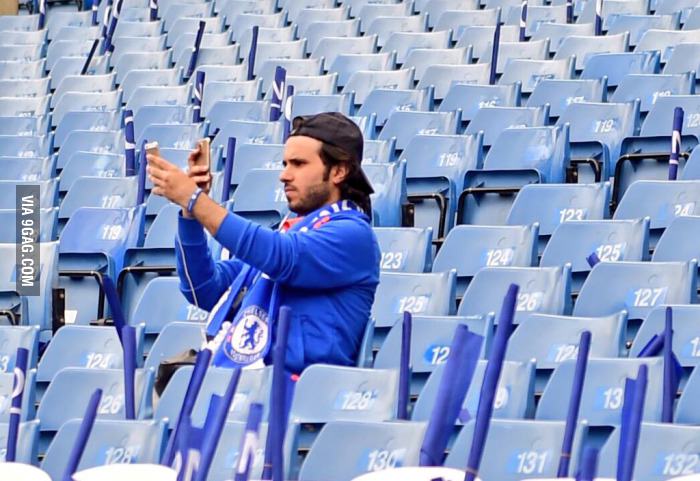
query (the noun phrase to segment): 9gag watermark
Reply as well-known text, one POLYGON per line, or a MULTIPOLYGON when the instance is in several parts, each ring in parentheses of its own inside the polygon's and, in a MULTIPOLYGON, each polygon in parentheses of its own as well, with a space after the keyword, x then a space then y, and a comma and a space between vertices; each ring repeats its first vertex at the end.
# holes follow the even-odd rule
POLYGON ((16 291, 23 296, 40 296, 40 246, 39 242, 40 224, 40 187, 36 185, 16 185, 16 258, 15 275, 16 291))

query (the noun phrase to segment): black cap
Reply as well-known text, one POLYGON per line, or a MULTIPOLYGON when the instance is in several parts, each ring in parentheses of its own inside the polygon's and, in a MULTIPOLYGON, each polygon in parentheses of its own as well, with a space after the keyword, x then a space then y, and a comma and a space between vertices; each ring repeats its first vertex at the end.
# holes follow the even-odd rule
POLYGON ((352 157, 352 161, 356 164, 358 173, 352 181, 354 187, 370 195, 374 191, 361 166, 364 142, 362 133, 357 125, 349 118, 338 112, 325 112, 319 114, 304 116, 298 116, 293 119, 290 136, 305 136, 310 137, 343 150, 352 157))

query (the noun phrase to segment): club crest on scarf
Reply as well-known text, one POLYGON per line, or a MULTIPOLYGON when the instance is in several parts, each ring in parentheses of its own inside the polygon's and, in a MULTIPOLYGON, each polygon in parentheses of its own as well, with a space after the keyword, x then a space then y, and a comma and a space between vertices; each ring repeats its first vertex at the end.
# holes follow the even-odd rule
MULTIPOLYGON (((207 328, 207 334, 215 337, 209 346, 214 353, 213 366, 238 368, 246 366, 265 358, 271 348, 272 340, 272 330, 279 306, 278 297, 279 286, 267 275, 249 266, 245 266, 211 312, 207 328), (235 302, 242 294, 243 298, 238 309, 235 302)), ((301 219, 295 219, 283 223, 282 232, 294 232, 303 233, 319 228, 337 215, 364 215, 361 210, 350 201, 341 201, 322 208, 301 219)))
POLYGON ((251 364, 264 356, 264 352, 269 340, 269 328, 268 315, 266 311, 257 306, 250 306, 243 311, 239 322, 233 325, 226 335, 222 348, 225 354, 235 363, 244 365, 251 364))

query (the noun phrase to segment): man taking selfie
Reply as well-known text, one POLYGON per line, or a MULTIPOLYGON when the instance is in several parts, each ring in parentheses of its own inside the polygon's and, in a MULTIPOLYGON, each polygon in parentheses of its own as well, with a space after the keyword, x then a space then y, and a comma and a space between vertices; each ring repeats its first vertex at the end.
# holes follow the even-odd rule
POLYGON ((290 327, 286 366, 291 373, 300 373, 306 366, 316 363, 355 365, 379 278, 380 251, 372 229, 370 195, 373 191, 361 168, 363 140, 360 130, 351 120, 339 113, 323 113, 315 115, 295 118, 284 151, 283 171, 280 175, 289 208, 297 217, 283 222, 280 231, 273 231, 228 211, 207 196, 211 178, 208 167, 197 162, 202 153, 199 148, 190 155, 188 174, 157 155, 148 154, 148 173, 154 185, 152 193, 163 196, 182 207, 176 242, 177 264, 181 291, 190 302, 210 312, 208 334, 216 334, 214 364, 239 367, 267 360, 275 335, 275 320, 280 305, 291 307, 290 327), (204 228, 231 254, 231 260, 214 261, 209 250, 204 228))

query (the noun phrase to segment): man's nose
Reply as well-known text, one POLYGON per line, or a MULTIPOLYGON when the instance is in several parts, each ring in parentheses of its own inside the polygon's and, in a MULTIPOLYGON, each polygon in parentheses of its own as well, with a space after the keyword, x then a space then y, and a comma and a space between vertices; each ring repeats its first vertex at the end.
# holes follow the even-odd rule
POLYGON ((287 166, 281 172, 279 178, 280 182, 286 183, 291 182, 292 178, 287 166))

